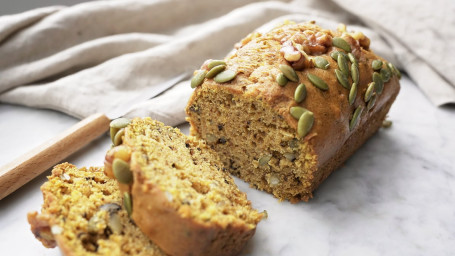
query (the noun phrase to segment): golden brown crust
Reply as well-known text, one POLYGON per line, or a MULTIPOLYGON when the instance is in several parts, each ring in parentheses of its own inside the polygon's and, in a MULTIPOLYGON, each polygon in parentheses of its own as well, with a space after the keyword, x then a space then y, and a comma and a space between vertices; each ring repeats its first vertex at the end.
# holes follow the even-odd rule
MULTIPOLYGON (((249 105, 254 104, 262 106, 263 116, 267 126, 272 127, 264 133, 275 132, 281 134, 291 131, 296 135, 298 121, 290 115, 290 108, 296 106, 304 107, 314 113, 314 123, 308 134, 302 140, 295 136, 306 151, 300 155, 301 159, 307 158, 311 155, 317 157, 316 166, 295 167, 294 173, 290 174, 279 165, 284 161, 278 159, 289 149, 273 148, 263 148, 263 151, 275 152, 272 159, 276 157, 277 164, 266 170, 250 164, 258 159, 259 152, 255 152, 254 148, 241 146, 239 140, 256 139, 256 134, 251 138, 234 138, 233 132, 228 140, 228 144, 209 143, 220 155, 226 166, 234 158, 242 158, 242 152, 253 154, 240 165, 243 172, 230 168, 229 170, 258 188, 272 193, 280 199, 287 199, 294 202, 311 198, 312 192, 320 183, 320 177, 326 177, 342 163, 333 163, 334 159, 345 159, 369 137, 357 134, 370 134, 381 126, 378 120, 385 117, 383 109, 389 109, 399 91, 399 82, 397 76, 393 76, 385 83, 382 93, 378 94, 375 106, 369 111, 364 100, 365 91, 373 76, 372 60, 386 61, 369 50, 369 39, 359 33, 348 33, 344 31, 328 31, 310 23, 303 24, 288 24, 280 26, 265 34, 254 33, 241 42, 236 51, 225 59, 228 69, 237 70, 238 74, 232 81, 223 84, 217 83, 212 79, 205 79, 204 83, 196 89, 190 99, 186 110, 191 127, 191 134, 206 139, 207 133, 211 136, 226 136, 225 132, 210 127, 212 123, 228 123, 235 119, 227 110, 223 112, 222 108, 233 109, 240 103, 252 118, 258 118, 253 111, 248 112, 249 105), (352 105, 348 101, 349 91, 339 83, 335 74, 338 64, 330 55, 333 51, 344 51, 331 44, 334 37, 341 37, 350 45, 352 53, 358 61, 359 79, 357 94, 352 105), (283 88, 276 83, 276 78, 281 72, 278 65, 282 64, 294 66, 295 62, 286 61, 283 49, 291 46, 290 40, 297 41, 310 57, 301 55, 304 61, 300 69, 296 69, 300 82, 288 82, 283 88), (283 188, 266 185, 267 175, 278 175, 280 179, 290 181, 283 188), (308 73, 316 75, 328 84, 329 89, 324 91, 313 85, 307 77, 308 73), (302 103, 296 103, 293 96, 299 83, 305 84, 307 95, 302 103), (328 69, 315 68, 314 63, 306 60, 315 56, 322 56, 330 65, 328 69), (350 131, 349 124, 355 109, 360 106, 364 108, 357 125, 350 131), (200 106, 210 107, 208 101, 218 102, 221 110, 216 112, 211 108, 207 114, 200 106), (237 154, 229 154, 229 148, 236 148, 230 152, 241 152, 237 154), (223 95, 231 94, 233 101, 223 95), (300 190, 294 187, 300 182, 300 190), (266 116, 273 117, 274 121, 270 121, 266 116), (225 97, 217 101, 216 97, 225 97), (257 173, 256 178, 250 173, 257 173)), ((235 134, 242 134, 241 129, 236 129, 235 134)), ((236 121, 245 122, 247 117, 236 121)), ((295 163, 302 162, 306 161, 297 159, 295 163)), ((240 112, 232 115, 243 115, 240 112)), ((287 140, 281 142, 287 144, 287 140)))
POLYGON ((149 185, 147 189, 143 189, 145 181, 139 175, 135 175, 136 179, 133 185, 132 191, 133 199, 133 209, 141 209, 133 211, 132 217, 141 230, 170 255, 202 255, 227 255, 236 255, 242 250, 246 243, 255 234, 255 228, 251 229, 242 222, 234 223, 230 224, 226 227, 222 227, 214 223, 201 223, 193 218, 183 217, 179 214, 175 207, 170 204, 163 191, 153 185, 149 185))

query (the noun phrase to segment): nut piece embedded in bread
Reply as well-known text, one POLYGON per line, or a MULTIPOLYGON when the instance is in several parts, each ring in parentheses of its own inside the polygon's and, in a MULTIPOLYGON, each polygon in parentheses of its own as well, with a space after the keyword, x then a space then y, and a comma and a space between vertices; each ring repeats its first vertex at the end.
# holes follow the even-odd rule
POLYGON ((238 189, 229 173, 225 172, 216 154, 202 141, 183 135, 178 129, 170 127, 149 118, 136 118, 125 128, 122 143, 108 151, 105 162, 105 168, 107 175, 117 179, 124 194, 125 207, 131 211, 131 217, 141 230, 168 254, 177 256, 182 255, 235 255, 239 253, 248 241, 254 234, 257 223, 262 219, 263 214, 253 209, 245 194, 238 189), (128 171, 134 177, 130 180, 123 177, 129 177, 128 171), (129 166, 129 170, 125 170, 125 166, 129 166))
POLYGON ((64 255, 84 256, 91 255, 121 256, 126 255, 166 255, 145 236, 131 221, 126 211, 121 208, 122 198, 116 181, 106 177, 102 168, 78 168, 68 163, 63 163, 54 167, 48 181, 41 187, 44 201, 41 212, 32 212, 28 214, 28 221, 31 225, 31 229, 36 238, 42 242, 45 247, 52 248, 58 245, 64 255))
MULTIPOLYGON (((294 202, 309 200, 318 186, 371 136, 377 131, 399 91, 399 71, 393 65, 370 51, 370 40, 360 32, 347 32, 345 26, 339 26, 338 32, 323 29, 312 22, 300 24, 288 22, 264 34, 253 33, 236 45, 236 51, 224 59, 224 69, 236 74, 235 78, 221 83, 209 77, 200 80, 188 103, 186 110, 191 127, 191 134, 203 140, 218 153, 228 171, 250 183, 254 187, 271 193, 279 199, 294 202)), ((211 59, 199 69, 210 72, 211 59)))

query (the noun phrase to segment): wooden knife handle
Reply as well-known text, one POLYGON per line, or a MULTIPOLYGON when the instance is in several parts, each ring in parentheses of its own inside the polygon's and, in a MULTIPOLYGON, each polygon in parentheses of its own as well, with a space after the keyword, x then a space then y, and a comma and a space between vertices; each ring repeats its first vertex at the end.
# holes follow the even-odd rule
POLYGON ((79 122, 61 134, 28 152, 16 159, 0 168, 0 200, 16 190, 28 182, 44 172, 73 153, 77 151, 104 133, 109 129, 110 119, 103 114, 93 114, 79 122))

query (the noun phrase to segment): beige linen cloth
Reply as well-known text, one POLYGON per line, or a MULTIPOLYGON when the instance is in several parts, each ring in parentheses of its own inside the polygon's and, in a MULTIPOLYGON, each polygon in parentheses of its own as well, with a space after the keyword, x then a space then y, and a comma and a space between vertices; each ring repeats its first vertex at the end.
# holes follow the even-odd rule
MULTIPOLYGON (((384 0, 366 1, 344 0, 273 1, 235 0, 117 0, 88 2, 70 7, 55 6, 37 9, 19 14, 0 17, 0 102, 10 103, 57 110, 81 118, 97 112, 105 112, 135 98, 145 87, 156 86, 180 74, 189 74, 209 58, 223 58, 232 48, 234 44, 253 30, 265 31, 287 19, 299 22, 314 20, 325 28, 335 29, 339 22, 347 24, 349 30, 360 30, 372 39, 372 49, 395 64, 408 74, 436 106, 455 102, 455 3, 450 0, 417 1, 407 0, 384 0)), ((130 109, 127 116, 150 116, 172 126, 184 122, 184 108, 192 90, 188 81, 184 81, 150 100, 139 102, 130 109)))

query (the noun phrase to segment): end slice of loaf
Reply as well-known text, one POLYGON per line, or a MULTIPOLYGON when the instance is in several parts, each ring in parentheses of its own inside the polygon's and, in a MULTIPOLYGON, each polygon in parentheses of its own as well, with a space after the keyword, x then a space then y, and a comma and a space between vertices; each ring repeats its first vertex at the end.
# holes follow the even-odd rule
MULTIPOLYGON (((253 33, 241 41, 234 52, 218 63, 226 63, 224 69, 237 75, 228 81, 215 78, 193 79, 198 85, 188 103, 186 110, 191 127, 191 134, 203 140, 218 153, 228 171, 250 183, 252 187, 267 191, 279 199, 294 202, 309 200, 313 195, 313 191, 372 135, 378 130, 399 91, 399 70, 369 49, 370 40, 360 32, 348 32, 343 25, 338 31, 326 30, 312 23, 297 24, 288 22, 265 33, 253 33), (374 90, 367 90, 375 80, 374 90)), ((208 60, 195 74, 205 74, 213 62, 208 60)))
POLYGON ((84 256, 89 255, 165 255, 157 246, 150 241, 130 219, 126 211, 121 208, 122 202, 122 197, 116 181, 109 178, 104 174, 103 168, 79 168, 67 162, 54 167, 48 181, 41 187, 44 200, 41 212, 29 212, 28 219, 32 231, 36 238, 42 242, 45 247, 52 248, 58 245, 64 255, 84 256))
POLYGON ((194 138, 185 136, 178 129, 170 127, 149 118, 136 118, 125 128, 122 144, 114 148, 107 153, 105 163, 107 174, 115 178, 115 162, 118 157, 128 163, 133 176, 133 181, 121 184, 122 191, 129 194, 132 199, 132 219, 141 229, 147 235, 166 252, 172 255, 234 255, 239 253, 255 232, 257 223, 262 219, 262 214, 253 209, 245 194, 238 189, 229 173, 224 170, 223 166, 216 155, 205 143, 194 138))

